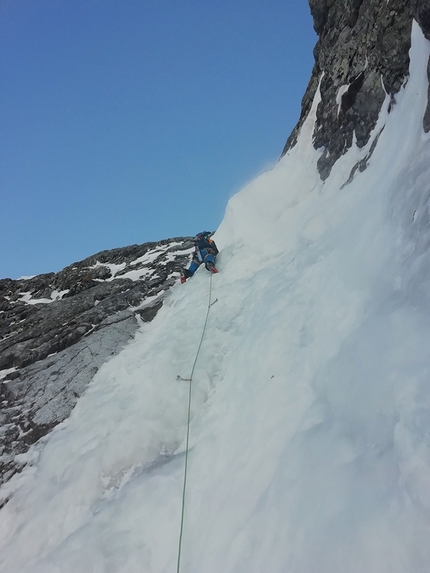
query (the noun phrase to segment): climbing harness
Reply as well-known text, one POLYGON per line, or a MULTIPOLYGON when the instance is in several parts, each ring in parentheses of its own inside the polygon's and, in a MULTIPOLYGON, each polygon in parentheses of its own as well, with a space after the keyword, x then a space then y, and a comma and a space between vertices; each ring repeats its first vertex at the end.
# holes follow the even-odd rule
POLYGON ((195 358, 189 378, 183 378, 178 375, 176 380, 186 381, 189 383, 188 396, 187 432, 186 433, 185 461, 182 500, 180 530, 178 552, 177 569, 177 573, 180 573, 180 567, 182 544, 183 531, 185 508, 185 500, 187 479, 188 463, 189 441, 190 430, 191 412, 192 382, 194 372, 206 330, 210 309, 213 304, 219 300, 216 299, 211 303, 212 289, 212 273, 210 277, 209 297, 206 315, 201 337, 200 340, 195 358))

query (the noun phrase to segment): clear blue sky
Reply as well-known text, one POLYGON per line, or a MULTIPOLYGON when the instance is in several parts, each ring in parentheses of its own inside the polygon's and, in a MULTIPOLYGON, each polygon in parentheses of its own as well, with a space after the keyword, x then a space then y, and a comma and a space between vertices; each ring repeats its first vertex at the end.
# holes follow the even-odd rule
POLYGON ((299 116, 300 103, 312 70, 315 37, 307 0, 0 0, 0 223, 1 227, 0 278, 56 271, 101 250, 182 235, 191 235, 203 229, 215 229, 221 222, 228 198, 258 173, 274 164, 299 116))

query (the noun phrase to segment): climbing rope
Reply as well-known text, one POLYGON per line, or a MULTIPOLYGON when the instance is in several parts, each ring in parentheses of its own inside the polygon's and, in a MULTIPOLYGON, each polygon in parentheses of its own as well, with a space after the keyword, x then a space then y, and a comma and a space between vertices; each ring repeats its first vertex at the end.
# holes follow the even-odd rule
POLYGON ((180 568, 182 544, 185 509, 185 501, 187 480, 188 466, 189 440, 190 431, 191 411, 192 383, 194 372, 206 330, 208 319, 211 306, 219 299, 217 299, 211 303, 212 291, 212 273, 210 277, 209 296, 207 310, 201 337, 191 372, 190 377, 186 379, 177 376, 177 380, 187 381, 189 383, 188 398, 187 430, 186 435, 185 460, 182 499, 180 530, 178 552, 177 569, 177 573, 180 573, 180 568))

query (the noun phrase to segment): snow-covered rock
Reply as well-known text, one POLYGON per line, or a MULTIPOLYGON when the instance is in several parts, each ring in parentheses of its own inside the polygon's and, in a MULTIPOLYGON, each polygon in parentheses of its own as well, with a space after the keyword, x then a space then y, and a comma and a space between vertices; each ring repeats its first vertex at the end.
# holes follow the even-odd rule
POLYGON ((141 321, 151 321, 161 307, 166 293, 177 280, 180 268, 188 261, 192 243, 189 238, 177 238, 101 252, 80 262, 71 265, 58 273, 46 274, 15 281, 8 279, 0 280, 1 321, 0 326, 0 376, 0 397, 2 404, 0 415, 1 446, 0 455, 0 481, 8 480, 27 461, 22 456, 31 446, 69 416, 77 400, 102 364, 113 355, 117 354, 133 336, 141 321))

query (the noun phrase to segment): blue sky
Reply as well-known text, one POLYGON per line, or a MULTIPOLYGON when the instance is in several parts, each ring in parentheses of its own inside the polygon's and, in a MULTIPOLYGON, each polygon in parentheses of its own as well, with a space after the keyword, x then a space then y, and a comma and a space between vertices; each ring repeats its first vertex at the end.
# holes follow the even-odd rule
POLYGON ((0 169, 1 223, 0 278, 56 271, 101 250, 215 229, 221 222, 228 198, 256 175, 274 164, 299 116, 301 99, 311 74, 315 37, 307 0, 108 0, 1 0, 0 5, 0 169))

